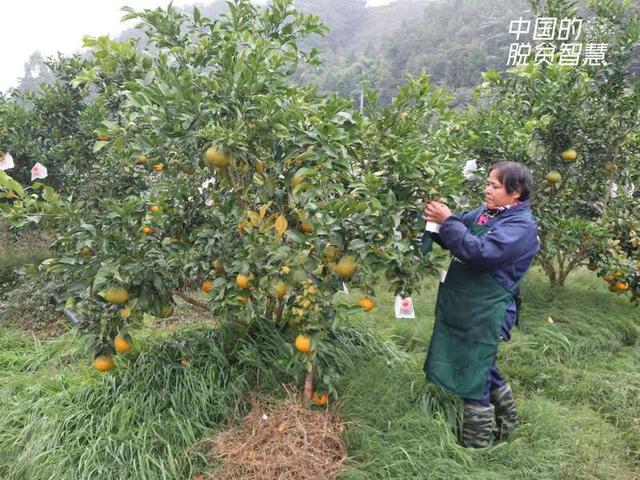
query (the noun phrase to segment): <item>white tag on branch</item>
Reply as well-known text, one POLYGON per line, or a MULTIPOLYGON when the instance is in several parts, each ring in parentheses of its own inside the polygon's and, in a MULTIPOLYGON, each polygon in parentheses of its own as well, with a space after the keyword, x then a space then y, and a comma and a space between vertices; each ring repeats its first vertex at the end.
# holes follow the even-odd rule
POLYGON ((630 184, 625 185, 624 189, 625 193, 628 197, 633 197, 634 192, 635 194, 636 187, 634 183, 630 183, 630 184))
POLYGON ((437 233, 439 232, 441 225, 441 224, 431 221, 427 221, 426 223, 425 230, 430 232, 437 233))
POLYGON ((440 281, 442 283, 444 283, 446 279, 447 273, 448 275, 448 270, 441 270, 440 281))
POLYGON ((406 318, 415 319, 415 313, 411 297, 401 297, 400 295, 396 295, 395 300, 395 315, 396 319, 406 318))
POLYGON ((609 189, 610 194, 610 198, 616 198, 618 195, 618 186, 616 182, 611 182, 610 191, 609 189))
POLYGON ((340 293, 349 294, 349 291, 346 284, 343 281, 342 286, 342 292, 340 293))
POLYGON ((47 168, 43 165, 38 162, 32 167, 31 172, 31 181, 35 180, 36 179, 42 179, 47 178, 48 174, 47 168))
POLYGON ((465 178, 465 179, 469 179, 473 178, 474 174, 478 169, 477 163, 476 159, 471 159, 466 162, 464 167, 462 173, 465 178))
POLYGON ((14 162, 13 158, 9 153, 5 153, 5 154, 0 153, 0 170, 8 170, 14 168, 14 162))

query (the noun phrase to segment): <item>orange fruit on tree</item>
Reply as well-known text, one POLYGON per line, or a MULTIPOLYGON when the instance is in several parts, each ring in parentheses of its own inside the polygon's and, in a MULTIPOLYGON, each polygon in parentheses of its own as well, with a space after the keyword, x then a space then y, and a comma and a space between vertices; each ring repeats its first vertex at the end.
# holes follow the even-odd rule
POLYGON ((365 297, 358 299, 357 304, 360 306, 366 311, 368 312, 372 310, 375 305, 375 303, 372 299, 365 297))
POLYGON ((149 226, 144 226, 142 230, 144 234, 149 235, 153 233, 153 228, 149 226))
POLYGON ((625 292, 629 290, 629 284, 625 281, 617 281, 614 285, 616 291, 623 292, 625 292))
POLYGON ((295 346, 299 351, 303 353, 307 353, 310 351, 311 347, 311 337, 305 334, 301 334, 296 337, 295 342, 295 346))
POLYGON ((98 140, 101 141, 108 141, 109 139, 108 135, 107 135, 104 133, 100 133, 98 136, 98 140))
POLYGON ((228 156, 222 151, 214 147, 209 147, 205 153, 205 157, 207 165, 211 170, 218 169, 222 169, 228 167, 230 164, 230 160, 228 156))
POLYGON ((147 164, 148 160, 148 157, 145 155, 139 155, 136 160, 136 164, 143 165, 147 164))
POLYGON ((615 270, 617 271, 613 272, 613 278, 616 278, 624 275, 624 272, 619 270, 615 270))
POLYGON ((236 276, 236 280, 235 280, 238 287, 242 289, 249 289, 250 284, 250 280, 249 276, 240 273, 236 276))
POLYGON ((301 226, 301 230, 305 233, 309 234, 314 232, 314 227, 307 223, 302 223, 301 226))
POLYGON ((575 161, 577 157, 577 153, 574 149, 570 148, 570 149, 565 150, 561 153, 561 157, 566 161, 570 162, 575 161))
POLYGON ((205 293, 209 293, 212 291, 213 287, 213 282, 210 280, 205 280, 202 285, 202 289, 205 293))
POLYGON ((154 173, 155 172, 159 173, 162 172, 164 167, 162 163, 159 163, 153 166, 154 173))
POLYGON ((109 371, 113 369, 114 363, 113 358, 109 355, 100 355, 95 358, 93 362, 93 367, 97 370, 101 372, 105 372, 109 371))
POLYGON ((129 297, 128 292, 125 287, 119 287, 111 287, 106 291, 105 296, 106 301, 110 303, 120 305, 124 304, 128 301, 129 297))
POLYGON ((553 184, 557 184, 561 182, 562 178, 561 174, 555 170, 551 170, 553 171, 548 172, 545 178, 549 183, 553 184))
POLYGON ((319 406, 323 406, 327 405, 328 401, 328 396, 326 392, 324 392, 320 395, 319 396, 317 392, 313 392, 312 397, 312 401, 315 405, 319 406))
POLYGON ((156 204, 149 206, 149 211, 152 213, 159 213, 161 209, 159 205, 154 205, 156 204))
POLYGON ((278 298, 282 300, 286 295, 287 291, 287 286, 283 281, 279 281, 274 285, 274 289, 278 298))
POLYGON ((611 282, 614 278, 612 274, 604 274, 606 275, 602 275, 602 279, 608 282, 611 282))
POLYGON ((128 338, 127 339, 124 335, 120 335, 120 334, 115 337, 114 342, 114 346, 117 352, 120 353, 125 353, 131 350, 131 343, 128 338))
POLYGON ((342 277, 347 279, 352 277, 357 267, 357 264, 353 256, 348 255, 341 258, 334 268, 336 272, 342 277))

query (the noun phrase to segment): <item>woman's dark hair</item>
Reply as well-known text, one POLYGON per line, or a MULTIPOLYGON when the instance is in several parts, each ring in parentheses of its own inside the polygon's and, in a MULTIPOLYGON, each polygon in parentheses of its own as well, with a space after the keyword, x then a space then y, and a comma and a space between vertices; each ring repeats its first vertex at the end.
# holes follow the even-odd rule
POLYGON ((490 168, 490 172, 495 170, 497 179, 503 184, 509 195, 515 191, 520 191, 519 200, 524 201, 530 198, 533 188, 533 178, 530 170, 524 165, 516 162, 506 161, 495 163, 490 168))

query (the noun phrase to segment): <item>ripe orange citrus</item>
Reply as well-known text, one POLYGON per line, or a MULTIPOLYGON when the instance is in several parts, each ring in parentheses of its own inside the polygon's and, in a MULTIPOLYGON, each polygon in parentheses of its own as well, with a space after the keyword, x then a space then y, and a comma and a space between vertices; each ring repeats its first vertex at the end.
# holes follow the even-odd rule
POLYGON ((344 278, 351 278, 355 272, 356 268, 357 268, 357 264, 353 256, 348 255, 341 258, 335 267, 335 271, 339 275, 344 278))
POLYGON ((148 160, 148 157, 145 155, 139 155, 136 160, 136 164, 143 165, 147 164, 148 160))
POLYGON ((249 287, 250 281, 248 276, 243 274, 238 274, 236 278, 236 283, 239 288, 244 289, 248 289, 249 287))
POLYGON ((618 281, 613 285, 615 289, 615 290, 621 292, 625 292, 629 290, 629 284, 625 281, 618 281))
POLYGON ((205 293, 209 293, 212 291, 213 287, 213 282, 210 280, 205 280, 202 285, 202 289, 205 293))
POLYGON ((300 352, 307 353, 310 351, 311 347, 311 339, 308 335, 302 334, 301 334, 296 337, 295 342, 295 346, 300 352))
POLYGON ((114 363, 113 358, 109 355, 100 355, 94 359, 93 363, 93 367, 97 370, 101 372, 105 372, 109 371, 113 369, 114 363))
POLYGON ((327 405, 328 401, 328 396, 326 392, 324 392, 320 395, 319 396, 317 392, 314 392, 312 396, 312 401, 315 405, 319 406, 323 406, 327 405))
POLYGON ((142 228, 144 234, 149 235, 153 233, 153 228, 149 226, 146 226, 142 228))
POLYGON ((360 306, 366 311, 368 312, 372 310, 375 306, 375 302, 372 299, 365 297, 358 299, 357 304, 360 306))
POLYGON ((301 226, 301 230, 305 233, 309 234, 314 232, 314 227, 307 223, 302 223, 301 226))
POLYGON ((114 346, 117 352, 120 353, 125 353, 131 350, 131 343, 125 336, 121 335, 117 335, 114 340, 114 346))
POLYGON ((571 148, 566 150, 561 153, 561 157, 566 161, 570 162, 575 161, 577 157, 577 152, 573 149, 571 148))
POLYGON ((164 167, 162 163, 159 163, 153 166, 154 173, 155 172, 159 173, 162 172, 164 167))
POLYGON ((159 213, 161 209, 159 205, 152 205, 149 207, 149 211, 152 213, 159 213))

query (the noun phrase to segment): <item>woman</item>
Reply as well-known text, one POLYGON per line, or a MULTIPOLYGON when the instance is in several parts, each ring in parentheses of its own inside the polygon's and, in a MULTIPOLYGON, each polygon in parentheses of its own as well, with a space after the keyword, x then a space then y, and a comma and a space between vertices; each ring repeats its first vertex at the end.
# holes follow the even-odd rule
POLYGON ((501 376, 495 362, 496 351, 500 338, 507 341, 517 317, 518 297, 518 285, 531 265, 539 247, 536 222, 531 212, 529 200, 533 185, 531 173, 524 165, 514 162, 501 162, 492 166, 485 189, 485 205, 455 217, 446 205, 438 202, 427 202, 424 219, 441 224, 439 234, 431 234, 431 238, 444 248, 451 251, 453 259, 441 282, 437 298, 434 329, 424 369, 429 381, 463 397, 464 403, 462 441, 466 447, 485 447, 490 445, 494 435, 500 439, 516 426, 518 422, 512 390, 501 376))

